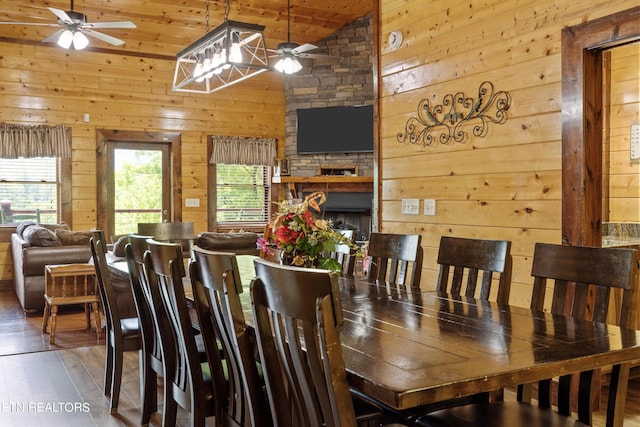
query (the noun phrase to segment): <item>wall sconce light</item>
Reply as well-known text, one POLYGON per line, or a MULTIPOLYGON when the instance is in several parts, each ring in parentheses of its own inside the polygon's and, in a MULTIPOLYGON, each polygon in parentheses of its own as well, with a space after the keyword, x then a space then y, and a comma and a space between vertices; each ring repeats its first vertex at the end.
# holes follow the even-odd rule
POLYGON ((177 54, 177 60, 172 90, 177 91, 201 93, 211 93, 268 70, 269 66, 266 47, 262 33, 264 26, 228 20, 229 1, 225 0, 225 9, 224 22, 209 33, 208 15, 209 0, 206 1, 207 15, 207 34, 177 54))

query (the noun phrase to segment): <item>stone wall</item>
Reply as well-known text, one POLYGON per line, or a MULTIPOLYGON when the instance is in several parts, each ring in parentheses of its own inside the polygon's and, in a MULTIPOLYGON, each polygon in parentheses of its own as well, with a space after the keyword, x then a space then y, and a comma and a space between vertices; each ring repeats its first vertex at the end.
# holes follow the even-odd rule
POLYGON ((316 43, 317 49, 309 52, 332 55, 343 60, 319 59, 301 61, 303 68, 299 73, 287 77, 285 84, 286 108, 286 130, 285 153, 290 160, 291 176, 316 176, 320 165, 358 165, 358 174, 368 176, 373 175, 373 153, 365 153, 297 154, 296 127, 296 109, 373 104, 374 97, 373 88, 373 36, 372 15, 368 14, 337 32, 323 41, 316 43))

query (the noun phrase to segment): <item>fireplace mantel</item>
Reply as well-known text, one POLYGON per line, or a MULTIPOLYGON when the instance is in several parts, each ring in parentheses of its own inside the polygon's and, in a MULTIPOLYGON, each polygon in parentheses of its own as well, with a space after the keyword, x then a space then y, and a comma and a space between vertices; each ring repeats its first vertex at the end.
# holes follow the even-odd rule
POLYGON ((272 184, 288 184, 288 189, 293 191, 296 194, 301 194, 305 192, 319 191, 330 192, 373 192, 373 177, 369 176, 343 175, 324 175, 320 176, 288 176, 272 177, 272 184))
POLYGON ((307 183, 327 183, 338 184, 342 183, 346 184, 357 183, 373 183, 373 177, 369 176, 361 176, 328 175, 324 176, 281 176, 272 178, 272 183, 292 183, 296 184, 307 183))

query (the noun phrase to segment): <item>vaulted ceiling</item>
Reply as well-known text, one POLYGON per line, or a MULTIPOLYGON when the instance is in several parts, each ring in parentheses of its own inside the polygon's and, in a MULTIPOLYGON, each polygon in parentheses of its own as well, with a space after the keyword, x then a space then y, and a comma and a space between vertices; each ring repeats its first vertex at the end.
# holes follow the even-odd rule
MULTIPOLYGON (((205 34, 207 27, 207 0, 75 0, 73 10, 86 14, 88 22, 133 21, 138 28, 132 29, 107 29, 99 31, 126 41, 120 48, 92 38, 90 49, 145 56, 174 57, 180 51, 205 34)), ((301 44, 318 42, 339 29, 372 11, 374 0, 291 0, 291 41, 301 44)), ((268 48, 275 49, 279 43, 287 40, 287 0, 229 0, 229 20, 265 25, 264 34, 268 48)), ((0 22, 17 22, 56 23, 57 19, 46 7, 52 7, 66 11, 70 10, 70 0, 0 0, 0 22)), ((0 41, 30 44, 38 44, 59 29, 53 27, 14 24, 0 26, 0 41)), ((224 0, 209 0, 209 31, 224 21, 224 0)))

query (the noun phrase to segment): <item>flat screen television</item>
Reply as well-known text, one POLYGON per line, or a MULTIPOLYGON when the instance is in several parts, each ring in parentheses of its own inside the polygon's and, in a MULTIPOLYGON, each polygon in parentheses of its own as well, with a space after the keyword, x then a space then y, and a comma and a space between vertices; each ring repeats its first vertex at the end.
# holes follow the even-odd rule
POLYGON ((362 106, 347 106, 301 109, 297 109, 297 154, 303 154, 373 152, 373 108, 370 104, 362 106))

